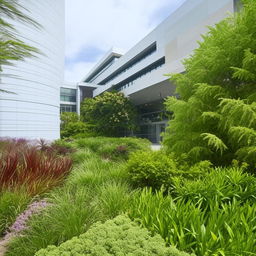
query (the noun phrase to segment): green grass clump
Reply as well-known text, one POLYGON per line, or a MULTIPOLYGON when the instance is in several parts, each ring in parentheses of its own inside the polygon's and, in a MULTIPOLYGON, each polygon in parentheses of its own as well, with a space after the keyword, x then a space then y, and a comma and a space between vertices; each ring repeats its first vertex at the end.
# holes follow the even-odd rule
POLYGON ((209 208, 203 207, 200 203, 196 204, 191 200, 184 201, 179 199, 174 201, 170 196, 166 195, 161 191, 157 192, 153 194, 151 189, 144 189, 141 194, 134 199, 133 205, 130 209, 129 216, 133 219, 139 220, 142 225, 147 228, 153 233, 160 234, 168 244, 176 245, 179 250, 183 250, 201 256, 209 255, 216 256, 223 256, 238 255, 249 256, 254 255, 255 251, 256 238, 255 234, 256 220, 256 204, 252 204, 247 201, 242 204, 235 199, 228 203, 222 203, 212 200, 208 202, 209 208))
POLYGON ((58 244, 70 239, 74 236, 78 235, 86 231, 92 223, 98 220, 98 216, 95 207, 91 204, 92 196, 91 197, 92 192, 84 188, 65 187, 65 189, 60 189, 51 194, 48 200, 51 205, 44 210, 40 215, 36 215, 32 217, 28 224, 29 228, 24 232, 22 236, 18 237, 11 241, 6 256, 25 256, 34 255, 36 251, 49 245, 58 244))
POLYGON ((99 137, 98 137, 94 137, 96 138, 88 138, 78 139, 74 142, 77 147, 86 149, 85 148, 89 149, 93 152, 97 153, 100 156, 106 159, 115 160, 127 160, 129 156, 130 153, 140 150, 149 150, 150 148, 150 144, 151 144, 148 140, 144 139, 136 138, 132 138, 128 137, 124 138, 99 137))
POLYGON ((160 256, 184 256, 189 255, 179 251, 173 247, 166 247, 163 239, 159 235, 151 236, 149 232, 145 229, 141 228, 135 223, 125 216, 119 216, 114 219, 108 221, 103 224, 99 223, 94 224, 88 232, 72 239, 62 244, 58 247, 50 246, 47 249, 41 250, 34 255, 37 256, 47 256, 70 255, 75 255, 80 256, 84 255, 105 256, 110 255, 151 256, 155 255, 160 256))
POLYGON ((15 191, 3 190, 0 194, 0 236, 2 236, 6 230, 15 220, 18 215, 25 210, 30 200, 30 197, 25 192, 18 190, 20 191, 15 191))
POLYGON ((28 224, 29 228, 19 237, 11 241, 6 256, 33 256, 35 252, 50 245, 57 245, 85 232, 89 228, 91 224, 97 221, 104 221, 126 211, 131 196, 130 188, 127 182, 125 169, 123 167, 125 162, 117 162, 105 161, 94 153, 82 161, 79 165, 75 166, 63 186, 53 191, 47 195, 49 203, 52 204, 39 215, 32 217, 28 224))
POLYGON ((242 169, 233 167, 231 168, 216 168, 211 172, 207 173, 199 179, 194 180, 180 179, 176 179, 174 183, 173 195, 178 198, 184 201, 190 200, 197 205, 199 204, 207 208, 212 200, 221 203, 231 203, 234 199, 242 203, 247 202, 256 203, 256 178, 253 176, 243 172, 242 169))

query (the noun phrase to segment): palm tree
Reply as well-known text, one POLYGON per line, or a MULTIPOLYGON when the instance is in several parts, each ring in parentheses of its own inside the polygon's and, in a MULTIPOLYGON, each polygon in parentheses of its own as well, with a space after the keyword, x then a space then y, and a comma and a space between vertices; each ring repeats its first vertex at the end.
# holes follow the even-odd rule
MULTIPOLYGON (((27 45, 21 40, 18 37, 18 32, 12 24, 7 20, 13 20, 32 25, 39 28, 42 27, 38 23, 31 19, 31 18, 23 12, 28 11, 18 3, 18 0, 0 0, 0 78, 5 75, 6 76, 11 76, 7 74, 2 74, 2 67, 8 65, 14 65, 14 61, 24 61, 28 57, 33 57, 35 53, 40 53, 37 49, 31 46, 27 45)), ((0 88, 0 93, 5 91, 0 88)))

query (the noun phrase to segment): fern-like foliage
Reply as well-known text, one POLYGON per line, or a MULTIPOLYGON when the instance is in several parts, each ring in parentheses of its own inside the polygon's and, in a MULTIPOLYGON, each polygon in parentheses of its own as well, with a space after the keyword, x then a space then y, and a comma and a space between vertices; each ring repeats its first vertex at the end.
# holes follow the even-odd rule
POLYGON ((223 139, 218 138, 216 135, 208 133, 202 133, 201 136, 202 136, 204 140, 206 140, 209 146, 210 147, 214 149, 216 151, 220 151, 221 155, 222 155, 225 150, 227 150, 227 147, 222 140, 223 139))
POLYGON ((187 153, 191 161, 209 160, 216 165, 229 165, 233 159, 248 162, 252 168, 256 168, 256 52, 256 0, 244 0, 244 7, 241 12, 222 21, 214 27, 210 27, 208 33, 203 36, 203 41, 199 43, 199 47, 194 52, 192 56, 184 61, 186 72, 182 74, 171 75, 170 79, 177 85, 176 90, 180 97, 176 99, 172 97, 168 98, 165 104, 167 109, 173 112, 173 118, 170 122, 164 137, 164 146, 171 152, 178 154, 187 153))

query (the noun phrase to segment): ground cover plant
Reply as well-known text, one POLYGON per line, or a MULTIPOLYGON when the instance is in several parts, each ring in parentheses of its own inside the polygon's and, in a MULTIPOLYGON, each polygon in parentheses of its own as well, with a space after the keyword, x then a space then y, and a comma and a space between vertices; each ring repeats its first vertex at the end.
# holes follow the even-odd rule
POLYGON ((164 144, 169 151, 177 154, 186 153, 189 155, 191 161, 209 160, 216 165, 230 165, 233 159, 237 159, 242 162, 247 162, 250 166, 251 171, 255 168, 256 162, 256 150, 255 146, 256 136, 256 114, 255 101, 256 91, 255 87, 256 77, 256 40, 255 36, 256 27, 255 23, 256 15, 256 2, 253 0, 244 0, 242 10, 234 16, 222 21, 215 26, 210 28, 208 33, 203 36, 203 40, 190 58, 184 61, 186 72, 182 74, 171 75, 171 79, 177 85, 176 92, 180 95, 179 99, 173 97, 167 98, 166 105, 167 110, 173 112, 173 119, 170 124, 164 137, 164 144))
POLYGON ((100 223, 94 224, 86 233, 72 239, 62 244, 58 247, 50 246, 46 249, 41 250, 34 255, 37 256, 56 256, 65 254, 70 255, 69 252, 75 252, 77 256, 82 255, 93 255, 97 256, 118 255, 142 255, 149 256, 153 255, 162 256, 184 256, 189 255, 179 251, 173 247, 166 247, 163 239, 159 235, 151 236, 148 230, 140 228, 137 223, 133 222, 126 216, 119 216, 114 219, 106 221, 104 224, 100 223))
POLYGON ((97 137, 93 138, 86 138, 78 139, 74 141, 74 144, 80 148, 88 149, 98 154, 104 158, 109 159, 107 158, 114 160, 127 160, 130 153, 140 150, 142 150, 146 151, 150 149, 150 143, 149 141, 145 139, 126 137, 121 138, 101 137, 97 137))

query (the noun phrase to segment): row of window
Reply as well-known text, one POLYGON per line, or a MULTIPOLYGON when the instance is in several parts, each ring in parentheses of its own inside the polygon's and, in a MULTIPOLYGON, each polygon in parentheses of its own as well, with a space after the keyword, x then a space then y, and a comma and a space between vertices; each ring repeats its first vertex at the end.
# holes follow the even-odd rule
POLYGON ((165 63, 165 59, 164 57, 162 58, 156 62, 152 64, 140 71, 133 75, 127 79, 114 86, 114 90, 115 88, 118 92, 119 91, 123 90, 129 87, 134 84, 137 80, 143 78, 141 77, 145 76, 150 73, 158 69, 164 65, 165 63))
POLYGON ((76 105, 72 105, 62 104, 60 106, 60 113, 67 112, 76 112, 76 105))
POLYGON ((60 100, 66 102, 76 102, 76 89, 64 88, 60 88, 60 100))
POLYGON ((148 47, 133 59, 124 65, 119 69, 108 77, 103 80, 103 81, 98 84, 102 85, 106 85, 105 84, 110 82, 122 74, 126 72, 131 68, 150 56, 151 55, 156 52, 157 48, 156 47, 156 42, 155 42, 150 46, 148 47))
POLYGON ((105 65, 98 71, 96 75, 94 75, 89 81, 87 78, 87 81, 92 83, 92 82, 104 72, 112 65, 113 65, 116 60, 120 58, 118 57, 114 57, 109 64, 105 65))

